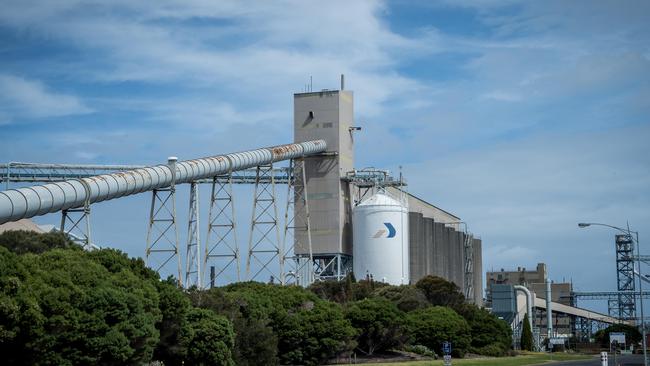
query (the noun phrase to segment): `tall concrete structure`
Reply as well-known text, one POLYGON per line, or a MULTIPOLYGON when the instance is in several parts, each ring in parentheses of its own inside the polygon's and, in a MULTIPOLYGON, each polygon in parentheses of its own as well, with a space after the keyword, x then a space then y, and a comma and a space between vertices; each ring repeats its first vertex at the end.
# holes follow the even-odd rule
MULTIPOLYGON (((352 171, 354 166, 353 129, 354 114, 353 107, 353 92, 345 90, 325 90, 318 92, 298 93, 294 95, 294 141, 308 141, 315 135, 327 142, 327 153, 318 156, 310 157, 305 160, 305 166, 307 179, 306 186, 311 222, 312 248, 317 274, 320 278, 341 278, 351 270, 352 240, 350 189, 348 183, 342 180, 348 171, 352 171)), ((297 237, 296 255, 308 255, 308 248, 298 244, 308 242, 297 237)))

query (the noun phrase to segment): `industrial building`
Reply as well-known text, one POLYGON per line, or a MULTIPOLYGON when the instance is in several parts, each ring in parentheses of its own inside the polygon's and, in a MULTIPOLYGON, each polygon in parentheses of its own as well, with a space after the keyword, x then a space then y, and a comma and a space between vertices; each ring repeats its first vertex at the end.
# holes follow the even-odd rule
MULTIPOLYGON (((545 263, 538 263, 534 270, 528 270, 524 267, 518 267, 517 270, 507 271, 503 269, 499 271, 488 271, 486 274, 486 306, 492 307, 492 288, 494 284, 503 285, 519 285, 524 286, 530 290, 536 297, 545 301, 547 294, 546 288, 548 280, 550 282, 551 294, 551 301, 555 303, 567 306, 576 306, 572 301, 572 283, 566 282, 561 283, 550 281, 547 267, 545 263)), ((552 321, 554 336, 569 336, 575 333, 575 324, 571 315, 564 313, 556 312, 552 314, 552 321)), ((545 311, 538 311, 533 322, 534 326, 539 327, 544 335, 547 331, 547 319, 545 311)))
POLYGON ((493 313, 510 324, 513 330, 513 345, 517 349, 520 338, 524 315, 528 313, 536 348, 541 351, 544 339, 549 339, 549 344, 565 344, 569 338, 574 336, 581 342, 591 342, 595 331, 616 323, 630 323, 616 317, 578 307, 575 303, 575 294, 572 290, 572 283, 557 283, 550 281, 546 265, 540 262, 534 270, 527 270, 523 267, 519 267, 515 270, 507 271, 503 270, 486 272, 486 306, 493 313))
MULTIPOLYGON (((354 125, 354 97, 352 91, 344 90, 343 83, 340 90, 325 90, 317 92, 298 93, 294 95, 294 142, 324 139, 328 145, 326 153, 305 158, 307 197, 311 222, 312 253, 320 279, 340 279, 353 270, 358 279, 368 276, 394 284, 414 283, 426 275, 437 275, 455 283, 471 302, 482 305, 482 242, 466 231, 466 225, 459 217, 437 207, 405 191, 403 179, 397 180, 384 171, 355 169, 354 158, 354 136, 361 128, 354 125), (402 212, 396 205, 402 205, 404 214, 395 216, 396 223, 382 216, 402 212), (360 211, 370 211, 373 219, 360 211), (402 234, 401 226, 409 232, 402 234), (386 243, 390 240, 394 242, 392 247, 386 243)), ((308 240, 296 233, 296 254, 305 256, 309 254, 304 243, 308 240)), ((296 211, 305 209, 301 206, 296 206, 296 211)))

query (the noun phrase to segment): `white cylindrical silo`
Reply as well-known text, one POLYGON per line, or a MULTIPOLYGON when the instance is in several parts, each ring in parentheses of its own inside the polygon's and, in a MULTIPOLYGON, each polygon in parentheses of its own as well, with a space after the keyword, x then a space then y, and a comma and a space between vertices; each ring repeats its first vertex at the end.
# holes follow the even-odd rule
POLYGON ((376 281, 382 281, 394 285, 409 284, 409 257, 408 210, 407 205, 383 192, 380 192, 363 201, 353 209, 353 270, 357 279, 364 279, 369 275, 376 281))

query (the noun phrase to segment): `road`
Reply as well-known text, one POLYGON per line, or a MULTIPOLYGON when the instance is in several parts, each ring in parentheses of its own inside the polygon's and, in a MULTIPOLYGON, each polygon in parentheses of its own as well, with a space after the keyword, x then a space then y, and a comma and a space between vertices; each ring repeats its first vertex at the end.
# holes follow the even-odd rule
MULTIPOLYGON (((609 355, 609 361, 608 366, 643 366, 643 355, 617 355, 615 364, 613 355, 609 355)), ((595 357, 591 360, 569 361, 557 363, 553 365, 572 366, 600 366, 601 362, 599 357, 595 357)))

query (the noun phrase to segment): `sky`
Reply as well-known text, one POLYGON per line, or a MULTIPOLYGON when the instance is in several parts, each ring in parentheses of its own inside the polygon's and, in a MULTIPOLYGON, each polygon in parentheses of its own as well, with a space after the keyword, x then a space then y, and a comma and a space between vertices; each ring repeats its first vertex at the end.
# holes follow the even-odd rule
MULTIPOLYGON (((340 73, 355 96, 355 124, 363 127, 356 140, 356 167, 384 167, 396 173, 401 166, 412 193, 462 218, 483 242, 483 269, 534 268, 538 262, 546 262, 553 281, 573 281, 576 291, 612 290, 616 289, 613 231, 599 226, 579 230, 576 222, 587 221, 630 227, 640 233, 641 251, 650 254, 650 153, 650 4, 646 1, 528 1, 493 0, 475 1, 250 1, 164 0, 158 1, 2 0, 0 15, 0 161, 100 164, 159 164, 172 154, 181 160, 292 142, 292 93, 303 91, 312 77, 314 90, 338 88, 340 73)), ((92 220, 95 240, 139 256, 143 254, 149 195, 139 196, 95 205, 92 220)), ((250 205, 250 192, 242 189, 242 216, 250 205)), ((38 223, 56 223, 59 219, 52 215, 37 219, 38 223)), ((179 195, 179 201, 186 200, 186 190, 179 195)))

